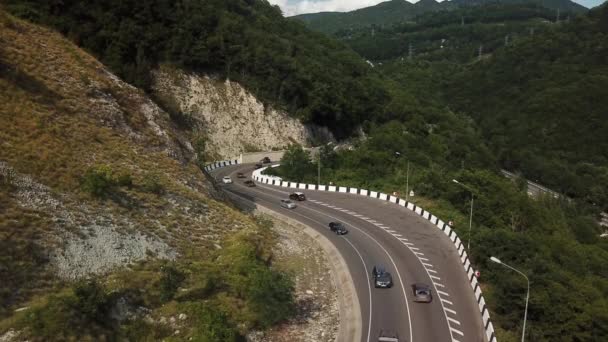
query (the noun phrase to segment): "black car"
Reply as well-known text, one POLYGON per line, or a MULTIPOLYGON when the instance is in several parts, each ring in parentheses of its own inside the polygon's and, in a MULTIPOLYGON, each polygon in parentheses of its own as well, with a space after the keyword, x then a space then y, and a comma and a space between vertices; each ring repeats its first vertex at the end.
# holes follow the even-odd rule
POLYGON ((241 172, 238 172, 237 174, 237 178, 246 178, 245 174, 241 172))
POLYGON ((289 198, 292 200, 300 201, 304 201, 306 200, 306 196, 303 193, 299 192, 294 192, 289 195, 289 198))
POLYGON ((248 187, 254 187, 257 185, 253 182, 255 181, 250 180, 246 180, 245 182, 244 180, 244 185, 246 185, 248 187))
POLYGON ((348 233, 348 231, 342 223, 338 222, 330 222, 329 225, 330 230, 338 235, 344 235, 348 233))
POLYGON ((261 161, 263 164, 267 164, 272 162, 271 161, 269 157, 264 157, 261 161))
POLYGON ((374 282, 374 286, 377 288, 391 288, 393 285, 392 275, 381 266, 374 266, 372 273, 373 274, 374 282))
POLYGON ((262 163, 256 163, 255 165, 255 169, 259 169, 263 167, 262 163))

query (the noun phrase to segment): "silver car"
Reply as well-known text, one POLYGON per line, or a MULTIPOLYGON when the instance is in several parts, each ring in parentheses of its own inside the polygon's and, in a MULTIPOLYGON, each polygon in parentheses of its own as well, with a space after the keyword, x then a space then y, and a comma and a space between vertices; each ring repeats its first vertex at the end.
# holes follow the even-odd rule
POLYGON ((288 209, 293 209, 297 207, 297 205, 295 203, 288 199, 282 199, 281 202, 281 206, 288 209))
POLYGON ((225 184, 232 184, 232 180, 230 176, 226 176, 222 178, 222 182, 225 184))
POLYGON ((432 300, 432 294, 430 286, 427 285, 422 283, 416 283, 412 285, 412 289, 414 294, 414 301, 417 302, 426 303, 430 303, 432 300))

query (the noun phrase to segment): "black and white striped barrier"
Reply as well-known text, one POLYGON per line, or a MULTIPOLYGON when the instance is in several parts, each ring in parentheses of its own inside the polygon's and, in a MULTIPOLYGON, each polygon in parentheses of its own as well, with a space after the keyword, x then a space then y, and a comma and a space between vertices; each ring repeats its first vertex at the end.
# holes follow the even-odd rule
MULTIPOLYGON (((497 342, 494 330, 484 298, 473 267, 462 242, 453 229, 446 223, 434 215, 413 203, 404 200, 398 197, 379 192, 362 189, 329 185, 331 186, 324 185, 308 184, 285 181, 279 177, 262 175, 262 171, 267 168, 261 168, 253 172, 252 179, 260 183, 265 184, 279 186, 293 189, 335 192, 360 195, 386 201, 405 207, 426 219, 444 232, 453 243, 457 250, 473 291, 478 304, 487 337, 489 342, 497 342)), ((271 167, 276 167, 276 164, 271 167)))
POLYGON ((225 167, 228 166, 241 164, 240 163, 238 159, 232 159, 230 160, 220 161, 209 164, 204 167, 205 171, 209 172, 216 169, 225 167))

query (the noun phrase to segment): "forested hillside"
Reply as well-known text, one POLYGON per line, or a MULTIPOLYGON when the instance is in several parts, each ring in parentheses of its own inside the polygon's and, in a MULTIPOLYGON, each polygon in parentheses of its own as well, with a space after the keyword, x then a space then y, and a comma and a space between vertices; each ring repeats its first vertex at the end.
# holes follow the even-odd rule
POLYGON ((586 12, 586 8, 570 0, 455 0, 439 2, 435 0, 422 0, 414 3, 404 0, 390 0, 376 5, 344 13, 336 12, 328 12, 297 15, 293 18, 303 21, 311 29, 328 34, 334 34, 339 31, 389 27, 393 25, 419 21, 416 17, 426 14, 448 12, 456 9, 485 7, 489 5, 530 5, 550 9, 555 19, 558 9, 564 17, 569 13, 579 14, 586 12))
POLYGON ((580 198, 605 210, 608 206, 608 105, 608 81, 608 6, 590 12, 589 16, 578 17, 570 23, 557 26, 540 35, 528 37, 514 44, 501 49, 493 57, 459 72, 445 89, 445 98, 452 108, 467 113, 475 119, 481 127, 484 135, 503 166, 509 170, 522 171, 527 177, 541 182, 571 197, 580 198))
POLYGON ((294 116, 304 121, 329 126, 339 138, 351 134, 362 122, 385 115, 392 116, 400 113, 387 112, 394 96, 379 76, 356 54, 341 44, 320 34, 313 33, 297 22, 283 18, 279 8, 271 6, 265 1, 236 0, 182 1, 159 0, 139 1, 83 1, 7 0, 7 9, 17 16, 54 27, 78 44, 92 52, 105 64, 132 84, 145 88, 150 85, 150 72, 163 62, 190 70, 216 74, 241 83, 263 100, 286 109, 294 116))
MULTIPOLYGON (((468 6, 449 11, 427 13, 416 17, 415 21, 401 23, 386 27, 376 26, 372 29, 343 30, 338 31, 333 35, 369 60, 386 62, 392 60, 411 59, 442 62, 447 61, 462 64, 469 63, 479 56, 480 46, 482 55, 486 55, 505 45, 512 44, 519 39, 549 30, 556 18, 552 10, 536 5, 506 5, 493 4, 485 6, 468 6)), ((564 14, 563 20, 569 14, 564 14)))

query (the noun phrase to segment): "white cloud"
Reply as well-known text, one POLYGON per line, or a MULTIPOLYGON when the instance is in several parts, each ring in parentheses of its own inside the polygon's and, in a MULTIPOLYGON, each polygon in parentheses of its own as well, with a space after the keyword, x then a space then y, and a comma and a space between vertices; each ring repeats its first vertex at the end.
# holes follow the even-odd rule
POLYGON ((277 5, 281 8, 286 17, 299 14, 320 12, 325 11, 335 11, 344 12, 375 5, 386 0, 269 0, 270 3, 277 5))

